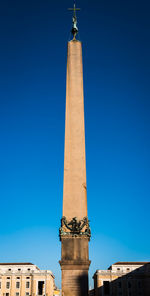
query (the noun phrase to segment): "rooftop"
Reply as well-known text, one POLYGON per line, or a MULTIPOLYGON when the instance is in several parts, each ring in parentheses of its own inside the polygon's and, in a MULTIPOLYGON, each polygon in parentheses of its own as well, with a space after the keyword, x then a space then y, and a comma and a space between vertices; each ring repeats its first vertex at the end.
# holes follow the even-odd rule
POLYGON ((35 264, 29 263, 0 263, 0 265, 33 265, 35 264))
POLYGON ((149 264, 150 262, 117 262, 113 264, 111 265, 142 265, 149 264))

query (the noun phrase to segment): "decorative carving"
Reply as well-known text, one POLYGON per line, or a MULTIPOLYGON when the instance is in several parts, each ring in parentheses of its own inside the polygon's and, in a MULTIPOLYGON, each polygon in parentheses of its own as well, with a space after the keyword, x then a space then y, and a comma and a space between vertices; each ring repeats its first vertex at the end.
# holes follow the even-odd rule
POLYGON ((74 217, 71 221, 67 221, 66 217, 63 216, 61 220, 61 226, 59 230, 60 239, 63 236, 86 236, 90 238, 91 236, 91 231, 90 229, 88 217, 84 217, 83 219, 78 221, 76 217, 74 217))
POLYGON ((73 40, 76 40, 76 36, 78 33, 77 20, 76 11, 79 11, 80 9, 81 8, 76 8, 76 4, 74 2, 74 7, 72 8, 67 9, 73 11, 72 25, 72 29, 71 32, 73 35, 73 40))

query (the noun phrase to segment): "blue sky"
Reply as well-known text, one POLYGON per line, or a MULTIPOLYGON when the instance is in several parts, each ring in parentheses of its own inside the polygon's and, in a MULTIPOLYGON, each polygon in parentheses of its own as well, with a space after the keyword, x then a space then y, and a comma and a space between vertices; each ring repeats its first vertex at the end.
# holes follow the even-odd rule
MULTIPOLYGON (((56 283, 60 287, 60 268, 58 262, 60 258, 60 245, 58 234, 62 212, 65 105, 65 93, 67 42, 70 38, 71 20, 71 13, 66 9, 73 5, 71 0, 61 1, 40 0, 32 1, 6 0, 0 2, 0 36, 1 40, 0 53, 0 186, 1 207, 0 224, 0 262, 32 262, 44 269, 51 269, 56 277, 56 283)), ((150 4, 148 0, 138 1, 129 0, 123 1, 116 0, 112 1, 88 1, 83 0, 76 3, 81 7, 81 12, 77 15, 80 35, 83 45, 85 109, 87 173, 88 205, 89 219, 91 220, 92 238, 90 244, 90 258, 92 262, 90 270, 90 285, 92 285, 92 276, 96 269, 104 269, 116 261, 149 261, 150 239, 149 235, 150 179, 150 27, 150 4)))

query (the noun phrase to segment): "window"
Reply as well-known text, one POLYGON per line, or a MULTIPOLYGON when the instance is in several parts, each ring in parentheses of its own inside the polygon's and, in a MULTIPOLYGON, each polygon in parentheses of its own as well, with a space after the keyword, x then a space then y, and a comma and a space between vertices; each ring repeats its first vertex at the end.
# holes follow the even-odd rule
POLYGON ((105 281, 103 282, 104 288, 104 295, 109 295, 110 291, 109 281, 105 281))
POLYGON ((32 269, 28 268, 28 272, 29 271, 32 269))
POLYGON ((119 280, 118 284, 118 288, 121 288, 122 286, 122 284, 119 280))
POLYGON ((6 293, 6 296, 9 296, 9 293, 6 293))
POLYGON ((19 296, 19 292, 16 292, 16 296, 19 296))
POLYGON ((130 268, 127 268, 127 271, 130 271, 130 268))
POLYGON ((17 277, 17 279, 20 279, 20 277, 17 277))
POLYGON ((138 282, 138 287, 141 288, 142 284, 141 286, 141 281, 138 282))
POLYGON ((117 268, 118 272, 120 269, 121 268, 117 268))
POLYGON ((7 277, 7 279, 10 279, 10 277, 7 277))
POLYGON ((20 282, 16 282, 16 288, 20 288, 20 282))
POLYGON ((20 267, 18 270, 19 271, 21 271, 20 267))
POLYGON ((29 296, 29 292, 27 292, 26 291, 25 296, 29 296))
POLYGON ((43 293, 43 291, 44 281, 39 281, 38 284, 38 295, 42 295, 43 293))
POLYGON ((1 281, 0 283, 0 290, 1 288, 1 281))
POLYGON ((10 289, 10 282, 6 282, 6 289, 10 289))
POLYGON ((8 269, 8 271, 11 271, 11 269, 8 269))
POLYGON ((128 282, 128 287, 130 290, 131 286, 131 282, 128 282))
POLYGON ((29 288, 30 286, 30 282, 28 280, 26 283, 26 288, 29 288))
POLYGON ((30 277, 26 277, 26 279, 30 279, 30 277))

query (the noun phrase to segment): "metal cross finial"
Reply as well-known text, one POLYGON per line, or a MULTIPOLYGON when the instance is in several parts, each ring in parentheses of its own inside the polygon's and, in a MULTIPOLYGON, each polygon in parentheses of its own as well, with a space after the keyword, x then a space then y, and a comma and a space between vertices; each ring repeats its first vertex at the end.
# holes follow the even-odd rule
POLYGON ((76 11, 79 11, 80 9, 81 8, 76 8, 76 4, 74 0, 74 7, 72 8, 67 9, 73 11, 73 14, 72 23, 73 21, 72 26, 72 30, 71 31, 73 35, 73 40, 76 40, 76 36, 78 33, 77 20, 76 11))

